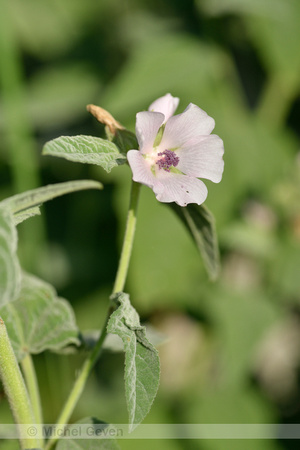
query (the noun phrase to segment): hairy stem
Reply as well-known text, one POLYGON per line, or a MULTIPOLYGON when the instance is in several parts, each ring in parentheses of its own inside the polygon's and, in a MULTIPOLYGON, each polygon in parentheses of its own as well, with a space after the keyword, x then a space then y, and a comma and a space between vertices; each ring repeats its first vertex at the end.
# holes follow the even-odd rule
POLYGON ((31 355, 28 352, 21 362, 21 366, 24 376, 28 392, 31 401, 33 412, 35 418, 36 424, 43 424, 42 411, 40 397, 39 389, 35 370, 33 362, 31 355))
POLYGON ((39 440, 27 434, 25 429, 20 425, 25 424, 35 424, 35 419, 30 401, 26 387, 8 336, 4 322, 0 317, 0 375, 3 385, 15 422, 19 427, 19 434, 20 444, 22 449, 34 449, 39 448, 40 444, 39 440))
POLYGON ((137 209, 141 184, 134 182, 132 182, 131 198, 129 208, 127 219, 126 228, 124 237, 122 250, 117 273, 113 290, 112 294, 123 290, 126 281, 128 270, 132 249, 136 225, 137 215, 137 209))

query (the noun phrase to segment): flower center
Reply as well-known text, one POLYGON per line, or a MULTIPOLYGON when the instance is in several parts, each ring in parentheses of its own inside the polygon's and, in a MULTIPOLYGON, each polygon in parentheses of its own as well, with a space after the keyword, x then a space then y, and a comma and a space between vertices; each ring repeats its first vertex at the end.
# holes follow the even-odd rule
POLYGON ((174 153, 176 152, 167 149, 162 152, 158 152, 157 156, 161 157, 156 160, 156 164, 157 164, 159 169, 163 169, 168 172, 170 172, 170 169, 172 166, 175 167, 177 166, 179 162, 179 157, 174 153))

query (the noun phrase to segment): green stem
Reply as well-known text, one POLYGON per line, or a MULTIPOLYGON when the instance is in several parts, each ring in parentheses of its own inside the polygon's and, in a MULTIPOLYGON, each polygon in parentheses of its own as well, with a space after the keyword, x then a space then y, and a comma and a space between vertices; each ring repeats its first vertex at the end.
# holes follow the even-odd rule
MULTIPOLYGON (((35 424, 35 420, 27 390, 18 364, 10 342, 4 322, 0 317, 0 375, 3 385, 6 394, 12 411, 15 422, 17 425, 28 424, 35 424)), ((22 449, 31 449, 38 448, 40 443, 39 440, 34 437, 30 437, 22 427, 19 427, 19 432, 20 444, 22 449)))
POLYGON ((33 411, 35 418, 36 424, 42 424, 43 422, 42 415, 42 411, 40 397, 38 384, 35 370, 33 362, 31 355, 28 352, 22 360, 20 364, 24 375, 25 380, 32 406, 33 411))
MULTIPOLYGON (((103 343, 107 334, 107 324, 111 315, 114 310, 114 306, 110 305, 101 334, 93 350, 84 363, 80 373, 74 384, 71 392, 57 421, 57 426, 63 426, 68 422, 84 388, 89 375, 101 352, 103 343)), ((139 195, 141 185, 137 183, 132 182, 131 196, 122 250, 115 282, 113 289, 112 294, 123 290, 126 281, 136 226, 137 211, 139 195)), ((50 450, 58 439, 58 437, 52 437, 48 442, 44 450, 50 450)))
POLYGON ((123 290, 126 281, 131 254, 136 225, 137 215, 137 209, 141 184, 132 181, 131 196, 127 220, 125 233, 122 250, 117 273, 113 290, 112 294, 123 290))

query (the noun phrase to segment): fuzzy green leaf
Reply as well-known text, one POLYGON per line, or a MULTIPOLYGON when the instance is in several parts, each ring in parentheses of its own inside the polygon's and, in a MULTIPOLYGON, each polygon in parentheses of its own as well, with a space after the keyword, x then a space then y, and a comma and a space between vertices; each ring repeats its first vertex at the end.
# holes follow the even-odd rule
POLYGON ((13 222, 13 218, 11 212, 3 206, 0 206, 0 306, 12 301, 15 299, 19 292, 20 287, 21 275, 20 268, 16 252, 17 248, 17 233, 13 222))
POLYGON ((23 211, 21 211, 14 214, 13 217, 14 224, 17 225, 21 223, 27 219, 32 217, 36 215, 40 215, 41 214, 40 210, 38 206, 36 206, 23 211))
POLYGON ((3 205, 13 213, 15 217, 15 223, 19 223, 27 218, 39 213, 38 207, 44 202, 66 194, 81 190, 90 189, 102 189, 103 187, 101 183, 91 180, 80 180, 76 181, 72 181, 45 186, 24 192, 25 193, 17 194, 2 201, 0 205, 3 205))
POLYGON ((93 164, 101 166, 106 172, 110 172, 112 168, 125 163, 127 158, 121 153, 119 149, 114 143, 107 140, 91 136, 77 135, 79 136, 62 136, 46 143, 43 149, 43 154, 61 157, 74 162, 93 164))
MULTIPOLYGON (((105 340, 103 345, 103 349, 108 350, 112 352, 124 352, 124 345, 122 339, 118 335, 114 334, 108 334, 105 340)), ((99 339, 101 331, 97 330, 90 330, 85 332, 80 335, 81 343, 86 350, 90 350, 94 348, 99 339)), ((166 340, 166 336, 161 333, 154 328, 151 324, 145 324, 146 333, 148 338, 152 343, 153 345, 157 346, 161 344, 166 340)), ((72 347, 72 351, 78 351, 77 348, 72 347)))
POLYGON ((65 300, 57 297, 56 293, 53 287, 47 283, 33 276, 27 274, 23 274, 20 292, 16 300, 5 305, 0 309, 1 315, 6 325, 9 336, 16 356, 19 361, 28 353, 36 354, 48 349, 54 351, 58 351, 65 346, 69 344, 79 344, 78 336, 78 332, 73 311, 69 303, 65 300))
POLYGON ((141 326, 138 314, 130 303, 128 294, 122 293, 118 293, 112 299, 118 306, 117 310, 112 314, 108 323, 107 330, 109 333, 116 334, 122 339, 124 345, 125 355, 125 391, 128 411, 129 413, 129 431, 132 431, 145 417, 148 413, 150 409, 157 392, 159 384, 160 368, 158 352, 148 340, 146 336, 145 327, 141 326))
POLYGON ((186 226, 194 241, 203 259, 205 267, 211 279, 214 280, 217 278, 219 271, 219 252, 217 236, 215 229, 215 222, 212 214, 205 205, 199 205, 190 204, 185 207, 180 207, 174 203, 169 204, 186 226))
POLYGON ((119 446, 114 438, 117 434, 118 430, 112 427, 106 423, 92 417, 84 418, 74 424, 67 426, 68 432, 71 437, 70 439, 63 439, 59 440, 56 449, 59 450, 108 450, 120 450, 119 446), (97 439, 75 439, 80 428, 84 434, 85 433, 93 437, 97 436, 97 439), (107 435, 108 439, 104 439, 107 435))

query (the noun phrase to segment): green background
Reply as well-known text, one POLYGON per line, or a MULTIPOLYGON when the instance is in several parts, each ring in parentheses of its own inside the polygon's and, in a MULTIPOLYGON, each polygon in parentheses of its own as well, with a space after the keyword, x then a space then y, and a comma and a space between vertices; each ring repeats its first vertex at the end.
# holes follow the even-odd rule
MULTIPOLYGON (((0 0, 0 199, 45 184, 85 178, 100 180, 105 186, 103 191, 87 191, 66 196, 43 206, 42 215, 19 225, 19 256, 24 268, 50 282, 73 304, 80 330, 96 329, 101 326, 108 296, 111 291, 123 234, 132 174, 128 166, 120 166, 107 175, 101 168, 73 163, 40 155, 45 142, 61 135, 89 134, 103 137, 103 127, 84 109, 89 102, 102 106, 129 129, 134 130, 136 112, 146 109, 153 100, 169 92, 180 98, 179 113, 192 101, 216 120, 215 132, 225 141, 225 169, 222 183, 215 185, 208 181, 208 206, 215 216, 221 251, 222 269, 217 283, 209 282, 198 254, 185 230, 171 210, 158 202, 150 189, 142 188, 136 238, 126 291, 144 322, 148 322, 163 334, 164 342, 159 346, 162 368, 160 391, 145 423, 298 423, 300 416, 299 362, 300 358, 300 174, 299 129, 300 51, 300 2, 296 0, 167 0, 163 1, 129 0, 0 0)), ((123 384, 123 355, 107 351, 98 364, 72 417, 72 422, 90 414, 108 422, 126 423, 127 417, 123 384)), ((54 423, 83 359, 84 354, 64 356, 47 353, 35 357, 42 394, 45 423, 54 423)), ((231 448, 274 450, 297 448, 297 442, 275 440, 271 441, 225 441, 219 440, 183 441, 120 441, 121 448, 194 449, 215 450, 231 448)), ((1 423, 12 421, 7 404, 1 391, 0 405, 1 423)))

